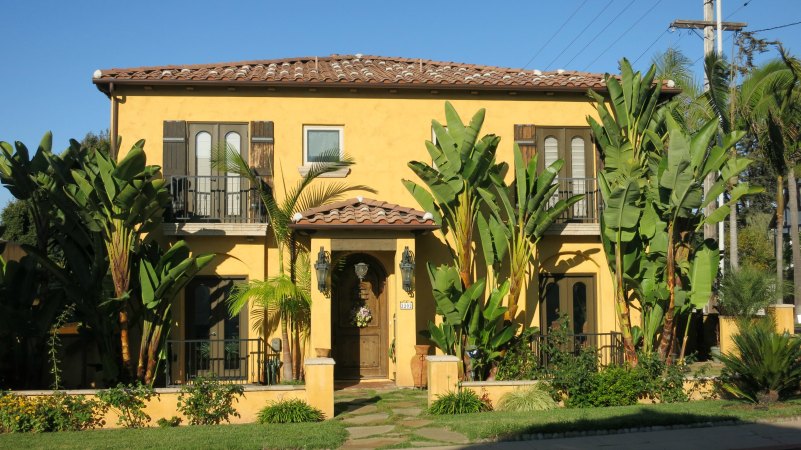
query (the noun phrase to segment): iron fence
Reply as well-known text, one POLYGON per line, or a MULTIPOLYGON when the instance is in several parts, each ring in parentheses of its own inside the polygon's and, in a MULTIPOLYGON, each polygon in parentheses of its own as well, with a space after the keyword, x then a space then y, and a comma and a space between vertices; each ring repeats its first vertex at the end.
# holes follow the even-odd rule
POLYGON ((593 348, 597 353, 599 367, 604 367, 624 364, 624 352, 621 332, 608 332, 606 333, 589 333, 562 335, 554 334, 535 334, 530 337, 530 347, 537 357, 539 366, 548 374, 551 369, 551 361, 552 353, 556 351, 571 353, 577 355, 584 349, 593 348))
POLYGON ((280 364, 279 354, 265 352, 263 339, 194 339, 190 340, 167 340, 166 386, 190 384, 199 376, 214 376, 222 381, 237 384, 277 384, 280 364))
POLYGON ((261 200, 258 186, 253 185, 248 178, 237 176, 170 176, 168 185, 172 200, 168 219, 178 222, 252 223, 263 223, 266 219, 266 211, 261 200))
POLYGON ((600 196, 598 191, 597 180, 594 178, 558 178, 556 181, 559 187, 549 202, 553 205, 560 200, 566 200, 575 195, 585 194, 585 197, 573 205, 565 211, 556 219, 555 223, 595 223, 599 221, 600 203, 600 196))

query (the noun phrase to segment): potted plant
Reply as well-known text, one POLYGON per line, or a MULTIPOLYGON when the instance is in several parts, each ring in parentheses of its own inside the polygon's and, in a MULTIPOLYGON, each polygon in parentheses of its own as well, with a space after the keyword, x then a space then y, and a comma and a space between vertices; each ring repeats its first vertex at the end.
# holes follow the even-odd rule
POLYGON ((776 301, 778 295, 776 279, 774 275, 747 265, 738 269, 729 271, 720 283, 717 309, 720 313, 719 321, 720 331, 719 335, 720 345, 720 353, 724 355, 735 351, 735 346, 732 338, 740 329, 748 326, 760 315, 764 315, 764 309, 776 301))

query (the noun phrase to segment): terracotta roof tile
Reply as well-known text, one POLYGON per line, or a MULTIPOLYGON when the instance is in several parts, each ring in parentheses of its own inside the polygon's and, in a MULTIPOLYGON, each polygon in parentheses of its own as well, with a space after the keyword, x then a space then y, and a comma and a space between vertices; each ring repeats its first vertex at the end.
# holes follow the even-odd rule
POLYGON ((560 70, 547 72, 450 62, 364 55, 335 55, 325 57, 310 57, 197 65, 124 68, 95 71, 94 82, 103 90, 104 85, 113 81, 118 84, 151 82, 180 84, 184 83, 215 82, 230 84, 288 85, 381 87, 385 86, 417 88, 438 88, 544 90, 584 91, 590 88, 604 90, 604 74, 560 70))
POLYGON ((301 229, 337 228, 380 228, 432 230, 438 228, 431 215, 422 211, 377 200, 360 197, 338 202, 307 210, 297 214, 293 219, 292 228, 301 229))

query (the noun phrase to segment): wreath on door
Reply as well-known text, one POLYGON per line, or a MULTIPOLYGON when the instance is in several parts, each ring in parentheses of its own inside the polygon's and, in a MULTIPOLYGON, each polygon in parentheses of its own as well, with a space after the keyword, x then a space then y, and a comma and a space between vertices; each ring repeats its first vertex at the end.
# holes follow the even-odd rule
POLYGON ((352 309, 351 314, 352 318, 351 320, 353 324, 357 327, 362 328, 367 327, 372 320, 372 312, 366 305, 362 304, 363 305, 358 305, 352 309))

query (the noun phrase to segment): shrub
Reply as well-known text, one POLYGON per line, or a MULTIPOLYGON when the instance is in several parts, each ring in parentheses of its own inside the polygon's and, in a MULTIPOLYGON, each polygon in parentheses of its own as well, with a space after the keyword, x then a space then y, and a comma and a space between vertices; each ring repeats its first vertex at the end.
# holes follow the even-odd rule
POLYGON ((528 328, 510 342, 508 350, 498 364, 498 368, 496 376, 496 380, 527 380, 536 379, 540 375, 541 369, 539 365, 537 353, 532 350, 530 340, 532 335, 538 332, 538 328, 528 328))
POLYGON ((159 397, 152 387, 139 383, 127 385, 120 383, 116 387, 103 390, 98 392, 97 396, 106 406, 114 411, 118 414, 117 424, 126 428, 139 428, 147 426, 151 417, 144 412, 145 404, 153 397, 159 397))
POLYGON ((462 389, 457 392, 449 392, 443 395, 439 395, 428 410, 429 413, 435 415, 447 415, 473 413, 488 411, 492 409, 490 405, 476 394, 475 392, 469 389, 462 389))
POLYGON ((49 396, 36 397, 20 396, 7 394, 0 396, 0 432, 40 432, 63 431, 77 431, 99 427, 105 423, 102 418, 105 411, 104 406, 96 400, 89 399, 84 396, 72 396, 59 392, 49 396))
POLYGON ((157 424, 159 427, 164 428, 178 427, 181 424, 182 420, 179 416, 173 416, 169 419, 163 418, 158 419, 157 424))
POLYGON ((801 340, 786 334, 778 334, 773 330, 769 321, 760 321, 754 326, 746 327, 733 337, 737 354, 720 355, 720 359, 724 365, 721 378, 723 389, 738 398, 757 403, 772 402, 786 397, 797 390, 801 381, 801 340))
POLYGON ((755 316, 759 310, 764 308, 774 302, 777 294, 777 285, 774 274, 748 266, 743 266, 739 269, 730 271, 723 279, 720 285, 718 304, 717 308, 723 314, 734 317, 740 323, 745 323, 755 316))
POLYGON ((318 422, 324 419, 323 413, 318 409, 311 406, 304 401, 299 399, 285 400, 272 402, 258 413, 258 423, 289 423, 318 422))
POLYGON ((242 385, 223 384, 215 377, 196 377, 192 384, 181 388, 178 399, 178 410, 187 417, 190 425, 204 425, 219 424, 223 421, 229 422, 229 416, 241 417, 233 406, 233 402, 237 400, 236 396, 242 396, 244 392, 242 385))
POLYGON ((686 358, 683 364, 667 364, 656 353, 638 355, 638 365, 636 369, 639 373, 642 384, 641 396, 659 400, 664 403, 685 402, 690 400, 684 389, 684 380, 689 371, 689 366, 692 362, 693 358, 686 358))
POLYGON ((517 412, 528 412, 548 410, 555 408, 556 404, 553 400, 550 392, 547 387, 542 385, 542 383, 538 383, 530 387, 513 391, 503 395, 499 401, 497 409, 500 411, 517 412))

